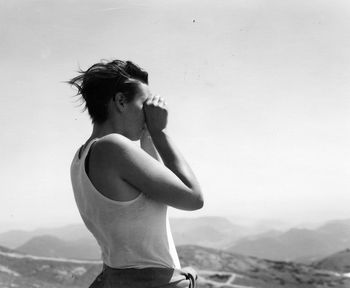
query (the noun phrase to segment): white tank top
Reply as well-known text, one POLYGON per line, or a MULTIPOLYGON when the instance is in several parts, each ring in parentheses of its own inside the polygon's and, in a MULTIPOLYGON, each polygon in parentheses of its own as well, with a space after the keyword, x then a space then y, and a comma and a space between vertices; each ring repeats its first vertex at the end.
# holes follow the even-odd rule
POLYGON ((181 268, 171 232, 167 212, 167 205, 160 202, 154 201, 142 193, 136 198, 130 201, 116 201, 106 197, 102 194, 94 187, 85 171, 85 159, 92 143, 98 139, 90 141, 79 158, 79 151, 77 151, 72 162, 71 169, 71 178, 75 200, 82 218, 89 231, 94 235, 101 249, 103 262, 107 265, 113 268, 135 268, 160 267, 181 268))

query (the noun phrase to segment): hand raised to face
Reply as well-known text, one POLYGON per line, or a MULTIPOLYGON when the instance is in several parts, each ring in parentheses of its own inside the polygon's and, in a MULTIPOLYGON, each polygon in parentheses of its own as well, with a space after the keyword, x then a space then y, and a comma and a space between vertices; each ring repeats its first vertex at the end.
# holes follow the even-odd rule
POLYGON ((166 128, 168 119, 168 112, 166 104, 163 98, 158 95, 150 95, 144 103, 143 108, 146 124, 151 136, 155 134, 160 132, 166 128))

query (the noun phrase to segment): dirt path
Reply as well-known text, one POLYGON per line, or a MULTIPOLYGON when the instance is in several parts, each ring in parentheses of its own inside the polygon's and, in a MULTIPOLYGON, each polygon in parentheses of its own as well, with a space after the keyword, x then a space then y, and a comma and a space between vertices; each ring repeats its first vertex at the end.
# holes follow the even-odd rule
POLYGON ((220 288, 219 287, 223 287, 227 288, 229 287, 236 288, 254 288, 256 287, 232 284, 235 279, 237 275, 234 273, 218 271, 208 270, 199 270, 198 273, 198 283, 206 284, 210 284, 214 287, 220 288), (212 278, 220 278, 223 280, 216 281, 212 278), (210 278, 212 279, 207 279, 210 278))

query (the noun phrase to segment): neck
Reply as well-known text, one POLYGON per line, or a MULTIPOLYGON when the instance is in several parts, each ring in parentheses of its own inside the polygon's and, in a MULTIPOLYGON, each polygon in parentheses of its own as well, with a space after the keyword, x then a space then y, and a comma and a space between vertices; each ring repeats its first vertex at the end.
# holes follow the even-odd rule
POLYGON ((126 136, 123 127, 122 123, 118 121, 115 122, 108 119, 104 122, 100 124, 98 123, 94 123, 93 126, 93 130, 91 135, 89 139, 100 138, 104 136, 112 133, 116 133, 126 136), (119 122, 119 126, 118 124, 119 122))

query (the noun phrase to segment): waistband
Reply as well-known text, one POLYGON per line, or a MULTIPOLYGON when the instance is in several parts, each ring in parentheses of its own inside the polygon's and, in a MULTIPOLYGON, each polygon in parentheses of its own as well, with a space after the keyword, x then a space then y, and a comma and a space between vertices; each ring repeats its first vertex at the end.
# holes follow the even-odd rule
POLYGON ((94 283, 89 288, 157 288, 196 288, 197 272, 191 267, 185 267, 181 269, 152 267, 144 268, 126 268, 124 269, 112 268, 104 264, 103 269, 99 276, 95 279, 94 283))

